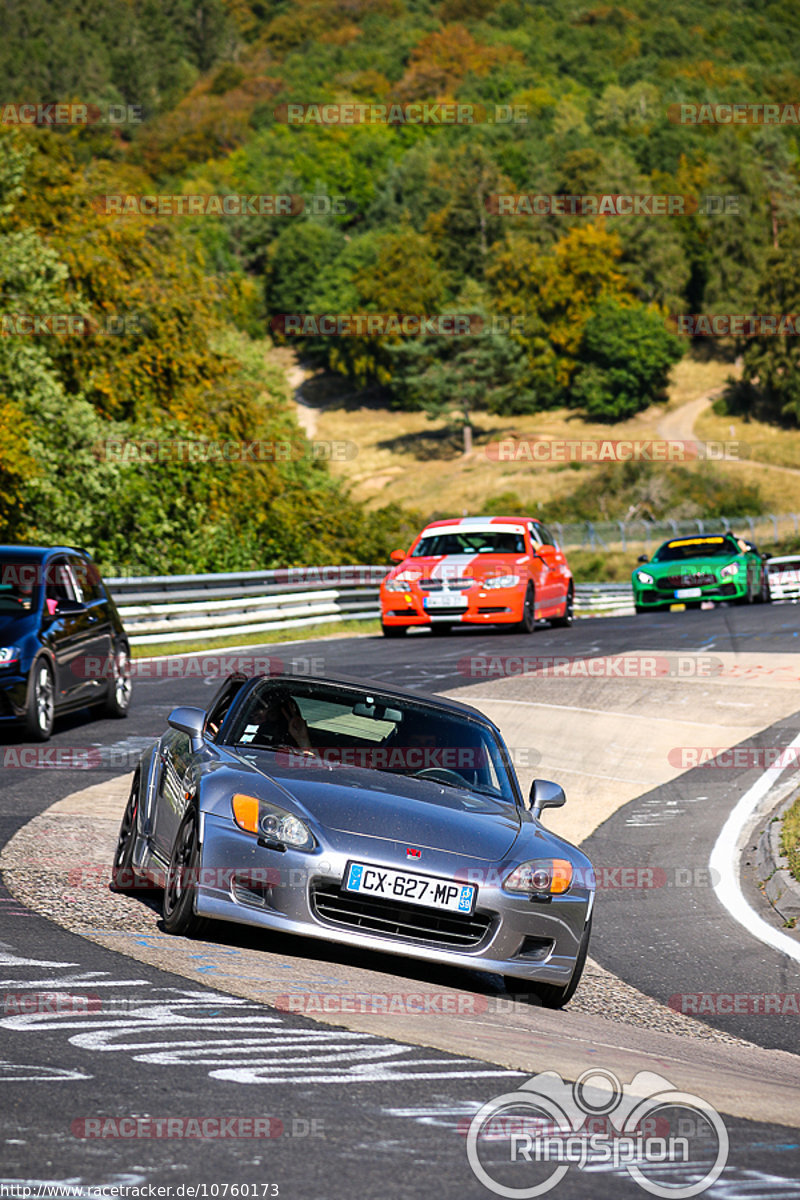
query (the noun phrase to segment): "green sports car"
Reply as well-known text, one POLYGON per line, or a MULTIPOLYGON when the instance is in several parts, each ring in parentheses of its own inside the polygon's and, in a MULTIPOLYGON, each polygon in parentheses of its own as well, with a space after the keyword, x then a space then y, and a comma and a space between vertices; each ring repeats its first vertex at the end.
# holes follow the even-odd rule
POLYGON ((632 575, 635 610, 639 613, 680 604, 696 607, 707 601, 740 603, 767 602, 769 598, 769 583, 763 560, 753 543, 729 533, 719 535, 677 537, 662 544, 650 560, 643 555, 632 575))

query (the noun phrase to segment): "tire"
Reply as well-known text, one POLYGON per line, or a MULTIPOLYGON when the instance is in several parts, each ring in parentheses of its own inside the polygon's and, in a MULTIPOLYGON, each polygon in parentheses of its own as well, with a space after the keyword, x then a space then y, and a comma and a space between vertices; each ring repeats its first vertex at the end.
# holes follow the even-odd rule
POLYGON ((117 846, 111 870, 111 886, 113 891, 123 893, 135 891, 141 886, 141 879, 133 870, 133 857, 137 832, 137 826, 139 791, 139 778, 137 774, 134 778, 119 832, 117 846))
POLYGON ((572 626, 574 618, 574 592, 572 586, 570 585, 565 604, 564 612, 562 616, 557 618, 551 619, 550 623, 551 627, 558 628, 560 627, 567 628, 572 626))
POLYGON ((132 692, 130 660, 127 646, 120 644, 113 651, 107 697, 104 702, 104 711, 107 716, 119 719, 127 717, 132 692))
POLYGON ((397 638, 405 636, 407 627, 405 626, 389 626, 382 623, 382 633, 384 637, 391 638, 397 638))
POLYGON ((181 821, 173 848, 164 886, 162 914, 164 927, 169 933, 191 937, 198 936, 206 926, 206 921, 196 916, 194 909, 195 889, 200 859, 200 848, 198 836, 198 813, 191 805, 186 811, 181 821))
POLYGON ((542 1007, 557 1009, 567 1004, 574 994, 582 976, 587 956, 592 924, 592 916, 584 930, 572 975, 566 985, 562 986, 528 981, 514 977, 505 977, 506 990, 513 994, 530 994, 539 1001, 542 1007))
POLYGON ((745 594, 735 598, 735 605, 745 606, 753 604, 753 596, 750 589, 749 578, 746 582, 745 594))
POLYGON ((642 614, 648 611, 647 607, 637 604, 634 605, 636 614, 642 614))
POLYGON ((49 662, 42 657, 34 661, 30 674, 28 702, 24 723, 25 732, 32 741, 48 741, 52 733, 55 711, 55 688, 53 672, 49 662))
POLYGON ((514 627, 516 632, 531 634, 535 629, 536 622, 535 613, 535 594, 533 585, 529 584, 526 592, 523 610, 523 616, 521 621, 514 627))
POLYGON ((761 585, 760 590, 756 598, 756 603, 770 603, 771 599, 768 576, 766 571, 762 569, 761 580, 761 585))

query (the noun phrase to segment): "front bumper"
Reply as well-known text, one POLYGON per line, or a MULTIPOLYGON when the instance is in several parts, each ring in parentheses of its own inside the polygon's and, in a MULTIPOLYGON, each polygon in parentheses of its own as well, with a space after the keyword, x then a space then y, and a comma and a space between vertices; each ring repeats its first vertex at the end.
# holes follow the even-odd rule
MULTIPOLYGON (((472 944, 458 948, 446 942, 452 933, 419 936, 422 925, 429 926, 436 911, 399 902, 368 920, 369 928, 344 923, 336 914, 349 922, 356 906, 339 888, 348 862, 354 858, 397 869, 401 860, 386 850, 392 843, 359 837, 354 845, 325 846, 310 854, 288 850, 282 852, 259 846, 256 838, 239 832, 231 822, 207 813, 204 817, 201 865, 197 884, 195 907, 199 915, 470 969, 564 986, 570 979, 593 901, 593 892, 583 887, 545 902, 514 896, 491 883, 480 884, 472 922, 467 917, 457 936, 469 936, 472 944)), ((453 917, 447 926, 463 919, 453 917)))
POLYGON ((697 604, 705 601, 730 602, 744 597, 747 593, 747 577, 743 579, 736 578, 720 580, 684 588, 676 588, 671 585, 660 585, 657 579, 654 585, 633 585, 634 605, 644 608, 656 608, 669 607, 676 604, 697 604))
POLYGON ((0 721, 15 721, 24 718, 27 710, 28 690, 28 671, 22 671, 15 665, 8 668, 0 668, 0 721))
POLYGON ((425 600, 441 596, 440 592, 427 593, 414 585, 404 592, 389 592, 381 590, 381 621, 386 626, 424 627, 439 623, 479 624, 518 623, 522 620, 527 585, 508 588, 484 589, 476 586, 464 592, 454 593, 454 603, 449 606, 426 606, 425 600))

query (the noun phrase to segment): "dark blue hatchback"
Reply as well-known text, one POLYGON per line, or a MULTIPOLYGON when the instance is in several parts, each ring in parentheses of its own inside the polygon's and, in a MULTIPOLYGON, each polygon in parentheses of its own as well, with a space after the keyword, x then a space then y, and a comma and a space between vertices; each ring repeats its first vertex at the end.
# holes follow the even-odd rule
POLYGON ((121 619, 93 561, 84 551, 68 547, 40 547, 0 545, 0 722, 22 722, 27 735, 34 740, 48 740, 56 714, 90 705, 102 705, 108 716, 123 717, 127 714, 131 693, 130 647, 121 619))

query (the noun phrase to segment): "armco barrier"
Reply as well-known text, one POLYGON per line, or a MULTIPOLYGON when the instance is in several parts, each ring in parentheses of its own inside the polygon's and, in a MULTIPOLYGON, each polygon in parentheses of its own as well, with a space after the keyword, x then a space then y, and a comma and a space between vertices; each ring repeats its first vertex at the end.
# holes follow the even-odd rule
MULTIPOLYGON (((386 566, 332 566, 315 568, 289 568, 241 573, 111 578, 107 581, 133 645, 149 645, 235 636, 244 637, 274 630, 351 620, 372 619, 380 617, 378 591, 380 582, 390 568, 386 566)), ((576 616, 625 615, 634 611, 630 584, 600 583, 576 585, 576 616)))

